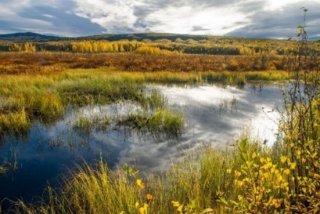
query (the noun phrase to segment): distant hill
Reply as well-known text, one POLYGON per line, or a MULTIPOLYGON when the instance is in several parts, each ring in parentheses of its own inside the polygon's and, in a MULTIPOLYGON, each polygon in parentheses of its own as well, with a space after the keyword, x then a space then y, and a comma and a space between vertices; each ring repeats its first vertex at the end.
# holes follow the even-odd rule
POLYGON ((81 37, 64 37, 44 35, 31 32, 24 32, 26 33, 0 34, 0 41, 23 42, 44 42, 51 41, 74 40, 106 40, 110 41, 127 40, 136 40, 140 41, 145 40, 149 40, 153 41, 158 40, 169 40, 174 41, 179 38, 179 39, 186 40, 190 39, 198 41, 211 39, 215 40, 216 39, 221 40, 219 39, 226 40, 270 40, 266 39, 258 38, 257 39, 251 38, 236 37, 224 36, 220 36, 198 35, 179 34, 161 33, 146 33, 124 34, 106 34, 96 35, 81 37))
POLYGON ((48 41, 71 40, 107 40, 111 41, 124 40, 136 40, 141 41, 146 39, 151 41, 163 39, 174 41, 178 38, 185 40, 189 39, 200 40, 205 40, 209 38, 214 36, 194 35, 179 34, 157 33, 149 33, 127 34, 105 34, 97 35, 82 37, 65 37, 51 36, 34 33, 30 32, 26 32, 26 33, 0 34, 0 40, 10 41, 15 42, 44 42, 48 41))
POLYGON ((112 41, 128 39, 129 40, 136 40, 140 41, 145 39, 154 41, 155 40, 164 39, 173 41, 177 39, 178 38, 185 40, 189 39, 200 40, 205 40, 214 36, 196 35, 179 34, 159 33, 139 33, 135 34, 107 34, 97 35, 85 37, 80 37, 76 39, 81 39, 102 40, 107 40, 112 41))
POLYGON ((4 34, 0 35, 0 40, 3 40, 17 42, 28 42, 26 41, 35 42, 54 41, 66 39, 64 38, 55 36, 51 36, 34 33, 30 32, 25 32, 27 33, 22 33, 4 34))

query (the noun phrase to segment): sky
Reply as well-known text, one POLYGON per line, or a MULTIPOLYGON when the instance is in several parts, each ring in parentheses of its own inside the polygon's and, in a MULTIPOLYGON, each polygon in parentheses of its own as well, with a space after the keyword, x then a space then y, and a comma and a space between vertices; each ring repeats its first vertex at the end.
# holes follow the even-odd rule
POLYGON ((82 36, 102 34, 143 33, 149 32, 160 33, 170 33, 204 35, 217 35, 270 38, 283 38, 294 37, 297 26, 303 24, 303 12, 301 7, 308 8, 307 17, 307 31, 310 37, 320 37, 320 0, 44 0, 0 0, 0 34, 20 32, 32 32, 44 34, 64 36, 82 36))

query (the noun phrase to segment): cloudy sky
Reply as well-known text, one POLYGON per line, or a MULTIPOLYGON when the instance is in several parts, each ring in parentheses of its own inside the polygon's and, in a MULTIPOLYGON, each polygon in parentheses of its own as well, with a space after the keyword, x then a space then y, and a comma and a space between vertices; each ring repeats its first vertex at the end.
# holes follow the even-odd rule
POLYGON ((0 33, 27 32, 27 31, 64 36, 80 36, 107 33, 108 34, 154 32, 178 33, 184 34, 229 35, 236 36, 278 38, 285 38, 295 35, 295 27, 303 22, 303 14, 301 7, 308 7, 307 20, 309 37, 320 37, 320 0, 44 0, 0 0, 0 33))

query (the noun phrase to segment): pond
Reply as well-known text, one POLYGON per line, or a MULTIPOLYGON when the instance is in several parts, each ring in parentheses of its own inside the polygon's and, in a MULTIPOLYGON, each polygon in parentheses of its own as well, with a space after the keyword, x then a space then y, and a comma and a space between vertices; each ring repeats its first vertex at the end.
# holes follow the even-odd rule
MULTIPOLYGON (((184 131, 179 138, 157 137, 150 134, 112 125, 106 130, 94 130, 87 134, 82 133, 74 129, 74 122, 79 114, 91 117, 100 117, 105 116, 118 117, 142 110, 136 103, 120 103, 104 106, 90 106, 67 111, 62 120, 50 125, 44 125, 39 122, 34 122, 27 136, 23 138, 8 136, 4 137, 0 146, 0 160, 15 164, 16 170, 11 170, 7 173, 0 176, 0 199, 8 198, 13 200, 22 198, 29 202, 40 198, 46 186, 60 187, 63 178, 67 179, 70 171, 83 162, 92 163, 97 161, 101 158, 105 160, 111 168, 126 163, 133 166, 144 172, 166 170, 174 160, 180 159, 192 151, 207 145, 223 149, 231 147, 235 140, 245 133, 268 145, 272 145, 277 139, 281 107, 283 103, 282 90, 279 85, 273 85, 261 86, 249 85, 241 89, 235 87, 205 86, 188 86, 184 87, 153 85, 148 87, 159 91, 166 97, 168 105, 173 111, 182 113, 185 119, 184 131)), ((3 202, 5 206, 7 202, 3 202)))

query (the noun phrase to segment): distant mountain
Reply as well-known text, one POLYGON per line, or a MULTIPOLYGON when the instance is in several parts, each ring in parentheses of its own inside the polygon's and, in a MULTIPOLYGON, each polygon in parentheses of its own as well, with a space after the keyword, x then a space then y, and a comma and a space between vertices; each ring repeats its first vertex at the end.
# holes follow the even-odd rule
MULTIPOLYGON (((169 40, 174 41, 177 39, 187 40, 190 39, 198 41, 210 39, 243 40, 243 39, 250 40, 254 40, 254 38, 231 37, 229 36, 220 36, 198 35, 179 34, 161 33, 146 33, 124 34, 106 34, 96 35, 81 37, 63 37, 39 34, 30 32, 26 32, 26 33, 0 34, 0 41, 25 42, 29 41, 30 42, 43 42, 50 41, 73 40, 106 40, 110 41, 127 40, 136 40, 140 41, 145 40, 152 40, 150 41, 159 40, 169 40)), ((264 39, 260 38, 257 40, 270 40, 268 39, 264 39)))
POLYGON ((22 33, 4 34, 0 35, 0 40, 3 40, 17 42, 28 42, 26 41, 35 42, 54 41, 66 39, 64 38, 55 36, 51 36, 34 33, 30 32, 25 32, 27 33, 22 33))
POLYGON ((111 41, 124 40, 136 40, 141 41, 145 39, 155 41, 153 40, 165 39, 173 41, 179 38, 185 40, 190 39, 199 40, 203 40, 207 39, 213 36, 195 35, 178 34, 158 33, 148 33, 126 34, 105 34, 89 36, 81 37, 63 37, 44 35, 30 32, 26 32, 26 33, 0 34, 0 40, 3 40, 17 42, 43 42, 47 41, 70 40, 107 40, 111 41))
POLYGON ((107 40, 112 41, 128 39, 129 40, 136 40, 140 41, 145 39, 155 41, 153 40, 165 39, 173 41, 177 39, 178 38, 185 40, 190 39, 199 40, 203 40, 207 39, 213 36, 197 35, 178 34, 160 33, 138 33, 134 34, 108 34, 96 35, 85 37, 80 37, 76 39, 81 39, 102 40, 107 40))

